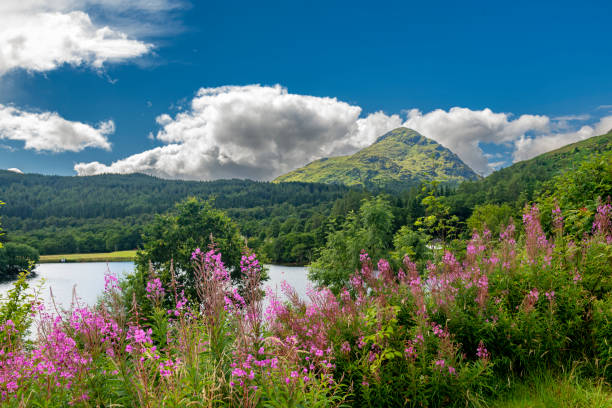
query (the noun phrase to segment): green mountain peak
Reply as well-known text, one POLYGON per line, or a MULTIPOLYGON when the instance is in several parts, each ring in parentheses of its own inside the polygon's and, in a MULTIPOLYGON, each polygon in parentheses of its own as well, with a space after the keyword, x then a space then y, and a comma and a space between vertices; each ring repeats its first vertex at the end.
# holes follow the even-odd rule
POLYGON ((319 159, 303 167, 278 177, 274 182, 312 182, 336 184, 343 184, 351 186, 359 185, 369 188, 383 188, 397 190, 407 189, 426 181, 438 180, 444 183, 456 184, 464 180, 473 180, 478 178, 477 174, 447 148, 409 128, 400 127, 382 135, 371 145, 352 155, 319 159))

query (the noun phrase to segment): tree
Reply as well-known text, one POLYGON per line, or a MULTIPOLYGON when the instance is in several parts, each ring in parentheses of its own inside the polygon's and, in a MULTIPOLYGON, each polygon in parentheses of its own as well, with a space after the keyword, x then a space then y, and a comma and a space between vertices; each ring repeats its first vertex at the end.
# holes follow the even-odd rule
POLYGON ((0 249, 0 280, 12 279, 17 277, 20 273, 25 272, 30 270, 33 264, 37 263, 39 259, 39 254, 37 250, 25 244, 10 242, 6 242, 0 249))
POLYGON ((381 258, 386 256, 391 246, 393 219, 393 214, 389 202, 381 196, 363 200, 358 215, 351 210, 341 228, 328 234, 326 245, 320 249, 316 260, 311 266, 309 272, 309 278, 321 286, 327 286, 336 292, 346 285, 351 274, 360 267, 359 254, 362 249, 367 251, 372 259, 376 261, 381 258))
POLYGON ((413 262, 417 262, 422 265, 424 261, 432 259, 432 251, 427 246, 428 236, 420 232, 412 230, 409 226, 405 225, 400 228, 394 236, 393 241, 394 245, 393 258, 396 262, 401 263, 407 254, 413 262))
POLYGON ((213 208, 210 202, 194 198, 190 198, 177 204, 173 213, 157 216, 152 223, 144 228, 143 239, 143 249, 138 252, 136 261, 137 271, 131 281, 136 288, 144 288, 148 276, 150 263, 167 284, 170 280, 170 265, 172 261, 178 280, 184 285, 186 294, 195 296, 195 283, 191 255, 196 248, 201 248, 203 252, 213 245, 222 255, 222 259, 227 268, 231 271, 231 276, 234 281, 238 281, 240 277, 240 262, 242 253, 246 246, 237 226, 233 222, 223 211, 213 208))
POLYGON ((423 186, 422 194, 426 196, 422 199, 422 204, 425 208, 425 216, 420 218, 415 221, 414 225, 418 227, 420 231, 444 242, 446 242, 453 237, 457 233, 459 220, 457 216, 450 214, 451 207, 446 205, 442 197, 437 194, 437 189, 438 183, 434 181, 429 185, 423 186))
POLYGON ((494 204, 485 204, 476 206, 472 214, 466 221, 469 232, 476 230, 482 233, 485 227, 491 231, 494 236, 498 236, 500 232, 500 227, 507 226, 510 218, 515 215, 513 209, 507 204, 498 205, 494 204))

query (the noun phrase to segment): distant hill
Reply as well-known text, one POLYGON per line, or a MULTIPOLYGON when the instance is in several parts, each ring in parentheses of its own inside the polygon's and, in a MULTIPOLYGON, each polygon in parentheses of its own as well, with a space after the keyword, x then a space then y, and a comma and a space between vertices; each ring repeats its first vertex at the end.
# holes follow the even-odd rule
POLYGON ((246 237, 267 238, 267 229, 275 236, 288 218, 300 220, 305 223, 313 217, 317 220, 329 212, 335 201, 348 193, 350 189, 344 186, 306 183, 275 183, 246 180, 218 180, 206 182, 166 180, 140 174, 120 175, 115 174, 79 177, 22 174, 0 170, 0 200, 7 204, 0 207, 1 224, 6 234, 2 238, 26 243, 36 248, 43 254, 83 252, 100 252, 133 249, 140 245, 142 227, 157 214, 164 213, 173 208, 175 203, 191 196, 213 200, 216 207, 225 210, 239 226, 246 237))
POLYGON ((527 201, 532 200, 546 182, 564 171, 570 171, 578 166, 580 162, 595 154, 612 151, 612 130, 606 134, 568 145, 553 151, 548 152, 531 159, 519 162, 499 170, 480 180, 462 183, 450 199, 457 213, 468 216, 474 206, 480 204, 496 204, 507 203, 512 205, 521 206, 527 201))
POLYGON ((465 180, 474 180, 480 178, 477 174, 447 148, 413 130, 402 127, 393 130, 378 138, 375 143, 352 155, 319 159, 305 166, 276 178, 274 182, 311 182, 333 184, 344 184, 350 186, 362 186, 368 189, 402 190, 419 185, 423 181, 439 180, 444 183, 455 184, 465 180))

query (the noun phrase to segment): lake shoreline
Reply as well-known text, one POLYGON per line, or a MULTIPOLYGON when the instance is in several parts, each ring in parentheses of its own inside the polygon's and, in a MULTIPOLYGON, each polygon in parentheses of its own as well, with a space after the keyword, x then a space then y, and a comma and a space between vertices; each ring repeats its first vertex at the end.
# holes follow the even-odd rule
POLYGON ((130 250, 128 251, 119 251, 104 253, 86 253, 68 254, 46 255, 41 255, 38 264, 50 263, 73 263, 96 262, 135 262, 137 250, 130 250))

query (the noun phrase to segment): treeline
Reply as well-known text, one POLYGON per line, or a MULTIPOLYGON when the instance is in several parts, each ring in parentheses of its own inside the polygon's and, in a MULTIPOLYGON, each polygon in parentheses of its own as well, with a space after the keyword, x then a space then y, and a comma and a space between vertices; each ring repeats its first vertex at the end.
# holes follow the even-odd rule
MULTIPOLYGON (((7 203, 0 210, 6 234, 1 240, 27 244, 43 254, 101 252, 141 248, 143 228, 154 220, 155 215, 170 212, 176 203, 192 197, 210 201, 215 208, 223 210, 237 225, 251 248, 255 250, 269 263, 306 264, 315 259, 333 233, 346 227, 347 220, 354 225, 358 222, 349 214, 358 214, 365 199, 382 194, 392 216, 387 236, 392 237, 404 226, 403 241, 412 242, 416 238, 405 230, 426 231, 435 238, 452 239, 467 238, 473 229, 485 224, 491 228, 509 216, 519 217, 525 203, 535 200, 547 189, 552 189, 551 180, 563 173, 574 173, 582 160, 599 157, 603 164, 612 161, 606 153, 612 149, 612 132, 541 155, 498 171, 481 180, 461 183, 455 190, 448 186, 431 184, 404 191, 374 192, 332 184, 298 183, 274 183, 245 180, 221 180, 205 182, 166 180, 139 174, 74 177, 24 175, 0 171, 0 198, 7 203)), ((590 214, 594 213, 596 203, 592 201, 585 205, 590 214)))
POLYGON ((362 194, 360 190, 334 185, 303 183, 274 183, 245 180, 222 180, 203 182, 165 180, 143 175, 106 175, 87 177, 70 177, 35 175, 24 175, 0 171, 0 196, 7 203, 0 210, 6 234, 1 240, 28 244, 43 254, 86 252, 101 252, 141 248, 143 227, 152 221, 155 215, 169 212, 176 203, 192 197, 208 200, 217 208, 224 210, 239 226, 242 233, 253 247, 267 247, 271 252, 271 262, 306 262, 313 246, 320 245, 325 236, 321 231, 317 232, 327 218, 337 200, 349 194, 362 194), (283 246, 292 245, 297 241, 308 247, 300 254, 291 255, 283 246))

